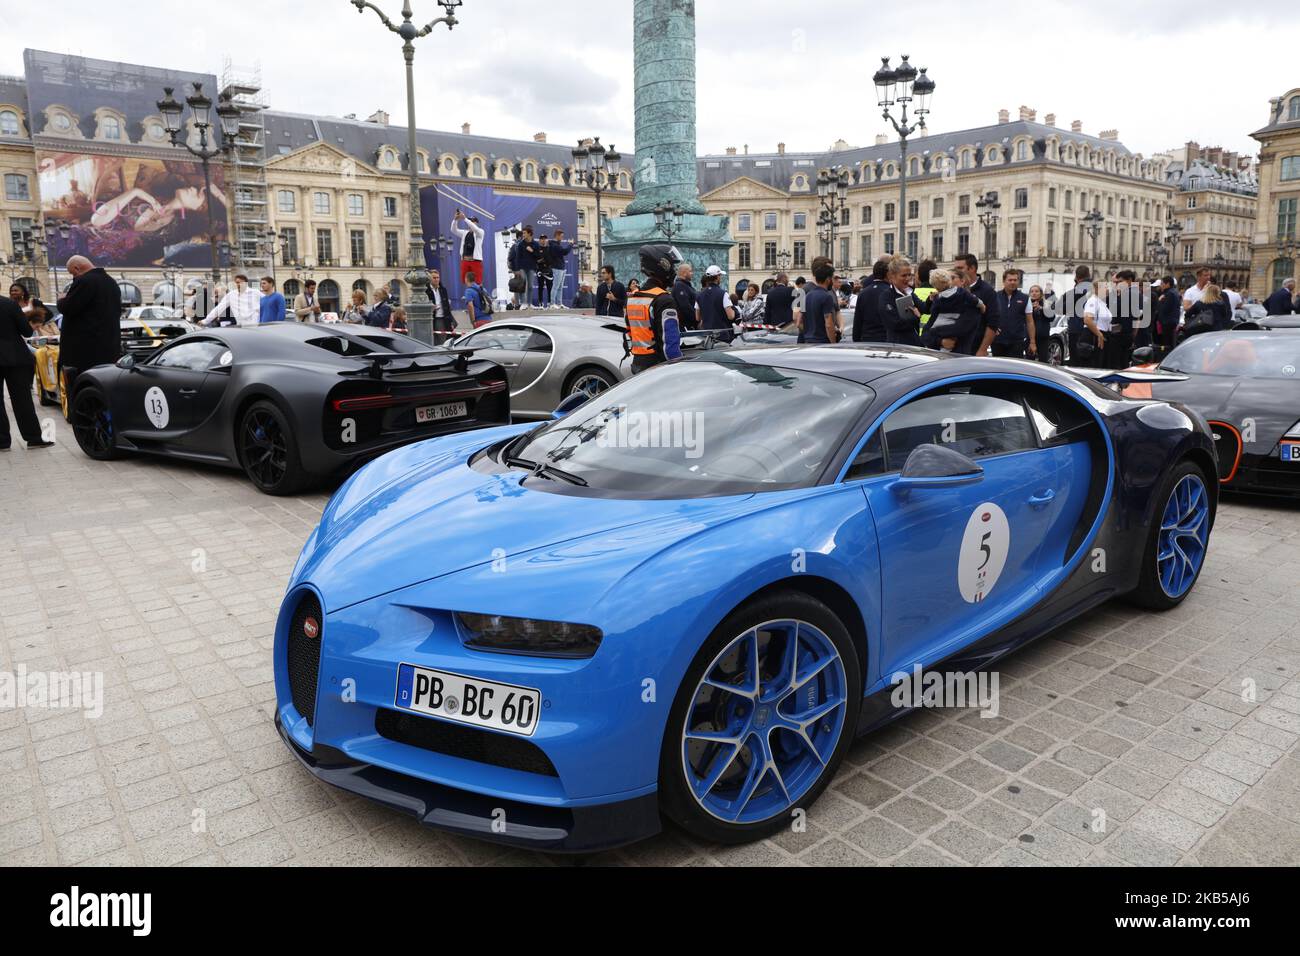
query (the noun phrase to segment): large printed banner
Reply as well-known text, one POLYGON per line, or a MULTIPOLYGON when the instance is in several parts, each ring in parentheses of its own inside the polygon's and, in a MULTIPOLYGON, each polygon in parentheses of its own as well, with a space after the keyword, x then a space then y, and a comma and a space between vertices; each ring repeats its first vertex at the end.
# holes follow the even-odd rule
MULTIPOLYGON (((463 294, 460 272, 462 243, 451 231, 454 213, 462 210, 466 217, 477 216, 485 234, 483 286, 499 298, 509 298, 507 285, 511 274, 507 264, 508 252, 517 231, 526 225, 532 227, 536 236, 543 234, 553 235, 556 229, 564 230, 566 242, 573 243, 577 236, 577 202, 570 199, 541 198, 496 192, 492 187, 454 183, 442 183, 422 188, 421 211, 425 243, 426 267, 439 269, 443 282, 458 308, 463 294), (453 240, 451 252, 441 257, 430 242, 441 234, 453 240)), ((577 251, 567 257, 563 303, 571 303, 577 287, 577 251)), ((559 289, 554 289, 555 299, 559 302, 559 289)))
POLYGON ((218 243, 227 237, 227 216, 221 167, 213 164, 211 188, 205 191, 202 168, 198 163, 176 160, 38 151, 37 158, 42 212, 49 230, 55 262, 79 253, 104 267, 152 267, 170 265, 205 268, 211 260, 208 237, 209 213, 218 243), (70 228, 68 240, 62 240, 56 228, 65 222, 70 228))

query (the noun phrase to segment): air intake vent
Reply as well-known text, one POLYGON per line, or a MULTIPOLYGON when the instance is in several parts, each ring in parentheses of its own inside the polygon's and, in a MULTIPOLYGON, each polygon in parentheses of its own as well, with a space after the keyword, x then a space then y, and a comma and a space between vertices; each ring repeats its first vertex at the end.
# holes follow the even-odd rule
POLYGON ((558 773, 549 759, 539 747, 525 739, 380 708, 376 713, 375 730, 385 738, 430 751, 490 765, 536 774, 555 777, 558 773))
POLYGON ((1208 423, 1215 440, 1215 447, 1217 459, 1218 477, 1220 481, 1228 481, 1234 476, 1241 458, 1242 450, 1241 438, 1237 429, 1228 424, 1212 421, 1208 423))
POLYGON ((304 593, 291 621, 287 644, 287 669, 293 706, 311 727, 314 722, 323 622, 320 604, 315 595, 309 591, 304 593))

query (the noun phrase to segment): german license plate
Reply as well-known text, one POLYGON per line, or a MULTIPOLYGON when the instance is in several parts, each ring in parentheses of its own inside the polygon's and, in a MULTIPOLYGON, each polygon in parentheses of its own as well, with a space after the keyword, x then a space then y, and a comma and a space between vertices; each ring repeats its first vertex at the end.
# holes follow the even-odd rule
POLYGON ((1280 446, 1280 454, 1282 462, 1287 462, 1300 464, 1300 442, 1289 442, 1283 441, 1280 446))
POLYGON ((416 423, 424 423, 435 422, 454 418, 465 417, 468 413, 467 402, 455 402, 446 404, 418 407, 416 409, 416 423))
POLYGON ((400 662, 395 697, 395 706, 452 721, 524 736, 532 736, 536 728, 541 699, 539 690, 479 679, 400 662))

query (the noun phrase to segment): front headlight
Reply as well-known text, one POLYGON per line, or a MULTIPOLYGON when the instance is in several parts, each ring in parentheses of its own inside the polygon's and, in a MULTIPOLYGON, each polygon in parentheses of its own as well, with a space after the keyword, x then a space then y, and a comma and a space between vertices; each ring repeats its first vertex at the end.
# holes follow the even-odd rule
POLYGON ((1283 437, 1289 439, 1300 439, 1300 421, 1297 421, 1284 435, 1283 437))
POLYGON ((456 616, 463 633, 466 646, 482 650, 565 658, 589 658, 593 656, 603 636, 598 628, 587 625, 492 615, 458 612, 456 616))

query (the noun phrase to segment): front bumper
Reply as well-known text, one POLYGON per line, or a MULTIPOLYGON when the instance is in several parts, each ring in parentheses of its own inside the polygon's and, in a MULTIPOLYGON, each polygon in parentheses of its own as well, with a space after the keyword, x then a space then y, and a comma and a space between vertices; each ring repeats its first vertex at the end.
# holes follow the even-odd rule
POLYGON ((438 784, 354 760, 335 748, 316 744, 310 752, 299 746, 286 731, 277 712, 274 723, 282 739, 302 765, 318 779, 413 816, 423 824, 483 840, 540 851, 574 853, 587 853, 627 844, 652 836, 661 829, 656 793, 617 802, 573 807, 549 807, 492 797, 438 784))

